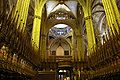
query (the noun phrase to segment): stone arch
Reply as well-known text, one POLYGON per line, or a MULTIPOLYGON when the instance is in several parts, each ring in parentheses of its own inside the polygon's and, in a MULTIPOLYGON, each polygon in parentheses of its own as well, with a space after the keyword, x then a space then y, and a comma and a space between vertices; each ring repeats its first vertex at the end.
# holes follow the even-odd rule
POLYGON ((65 24, 70 26, 75 32, 76 35, 77 33, 77 24, 75 24, 76 22, 76 20, 58 20, 54 19, 56 20, 50 20, 46 21, 46 35, 48 33, 50 28, 51 28, 55 25, 60 24, 65 24))
POLYGON ((57 38, 53 40, 49 46, 49 48, 54 44, 56 44, 54 43, 60 39, 63 40, 67 43, 69 44, 70 48, 72 48, 72 44, 65 38, 59 37, 61 38, 57 38))
MULTIPOLYGON (((52 41, 52 42, 49 46, 49 50, 52 51, 56 51, 56 53, 58 48, 62 50, 62 52, 61 50, 62 54, 63 56, 63 51, 69 51, 69 55, 71 55, 71 50, 72 48, 71 43, 69 43, 66 39, 59 37, 61 38, 58 38, 52 41)), ((59 54, 58 53, 58 55, 59 55, 59 54)))

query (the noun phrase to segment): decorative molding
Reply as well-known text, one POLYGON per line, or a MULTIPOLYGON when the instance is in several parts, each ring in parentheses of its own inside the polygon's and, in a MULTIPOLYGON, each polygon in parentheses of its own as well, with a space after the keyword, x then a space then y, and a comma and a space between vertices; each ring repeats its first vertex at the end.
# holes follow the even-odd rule
POLYGON ((35 18, 41 19, 41 17, 37 15, 34 15, 34 19, 35 18))

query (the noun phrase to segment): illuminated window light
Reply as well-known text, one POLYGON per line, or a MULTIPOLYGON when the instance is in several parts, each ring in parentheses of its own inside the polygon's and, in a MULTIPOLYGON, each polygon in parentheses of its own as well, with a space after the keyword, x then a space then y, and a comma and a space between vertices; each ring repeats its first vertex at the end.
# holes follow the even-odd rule
POLYGON ((69 25, 63 24, 58 24, 53 27, 58 28, 64 28, 68 26, 69 25))
POLYGON ((70 9, 64 4, 59 4, 53 9, 52 13, 53 12, 61 8, 67 10, 65 11, 70 11, 70 9))
POLYGON ((65 20, 67 18, 63 17, 58 17, 55 19, 61 20, 65 20))
POLYGON ((58 71, 61 72, 63 72, 63 70, 58 71))

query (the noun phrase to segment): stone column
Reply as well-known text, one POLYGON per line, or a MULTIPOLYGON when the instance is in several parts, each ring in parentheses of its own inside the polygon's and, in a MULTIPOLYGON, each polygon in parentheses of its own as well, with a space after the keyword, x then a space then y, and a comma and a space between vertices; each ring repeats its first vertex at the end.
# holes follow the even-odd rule
POLYGON ((111 27, 112 31, 114 32, 114 28, 118 31, 118 26, 120 25, 120 15, 116 4, 116 0, 108 0, 107 2, 106 0, 102 0, 102 1, 106 15, 106 18, 108 23, 108 26, 111 27), (113 28, 113 27, 115 27, 113 28))
POLYGON ((92 49, 96 44, 95 37, 93 24, 92 19, 92 10, 91 6, 92 4, 92 0, 86 0, 86 2, 83 0, 79 0, 79 2, 81 5, 83 9, 85 22, 86 26, 87 35, 88 43, 88 50, 90 53, 94 50, 92 49))
POLYGON ((29 7, 30 3, 30 0, 18 0, 16 6, 15 5, 15 10, 12 15, 12 18, 17 18, 15 19, 16 21, 18 17, 17 28, 19 27, 20 31, 23 32, 24 32, 26 26, 26 22, 28 14, 29 7), (19 18, 18 16, 19 14, 19 18))
POLYGON ((78 57, 79 62, 80 61, 84 61, 84 52, 83 48, 84 50, 83 46, 83 42, 82 35, 77 35, 77 49, 78 53, 77 51, 78 57))
POLYGON ((36 0, 35 3, 35 12, 33 25, 32 36, 32 44, 36 52, 37 53, 38 53, 40 40, 40 32, 41 26, 41 22, 42 18, 41 20, 42 14, 42 10, 44 6, 44 3, 47 1, 45 0, 36 0))

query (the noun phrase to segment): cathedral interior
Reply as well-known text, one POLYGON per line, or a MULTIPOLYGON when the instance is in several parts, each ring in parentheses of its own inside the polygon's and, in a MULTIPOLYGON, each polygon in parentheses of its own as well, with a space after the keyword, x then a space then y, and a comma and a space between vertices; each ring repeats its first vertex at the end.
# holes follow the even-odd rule
POLYGON ((120 22, 120 0, 0 0, 0 80, 120 80, 120 22))

